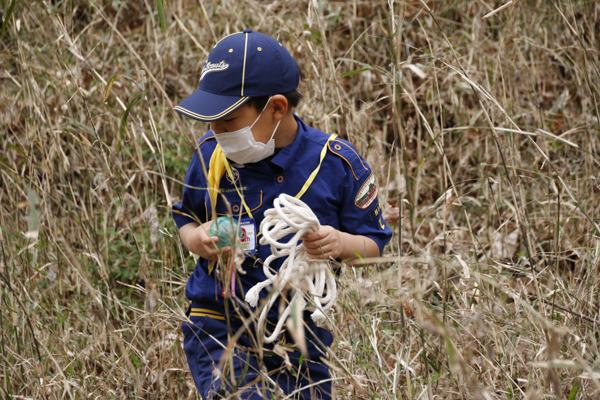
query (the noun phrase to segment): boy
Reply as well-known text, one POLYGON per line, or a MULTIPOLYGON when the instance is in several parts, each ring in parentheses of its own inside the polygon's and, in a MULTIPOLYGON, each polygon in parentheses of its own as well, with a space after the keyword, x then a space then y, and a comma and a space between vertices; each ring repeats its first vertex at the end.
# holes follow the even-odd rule
MULTIPOLYGON (((186 177, 182 202, 173 207, 173 216, 180 230, 180 237, 187 249, 201 257, 186 286, 186 297, 191 300, 190 323, 182 324, 186 356, 196 384, 203 399, 214 398, 215 394, 234 393, 239 397, 251 399, 268 398, 282 391, 293 398, 331 398, 332 386, 328 368, 321 360, 332 341, 331 332, 317 326, 304 312, 307 353, 303 358, 298 350, 287 353, 293 368, 286 368, 283 358, 275 353, 273 346, 256 337, 253 325, 248 326, 241 320, 254 311, 244 301, 244 294, 257 283, 266 280, 261 264, 270 254, 270 246, 260 246, 256 237, 265 211, 273 206, 273 201, 282 193, 301 197, 319 219, 322 228, 302 238, 309 257, 315 259, 348 259, 379 256, 392 235, 381 216, 374 176, 364 160, 349 143, 307 126, 292 111, 302 96, 297 91, 299 72, 295 60, 278 41, 266 35, 247 29, 223 39, 215 45, 204 65, 200 78, 199 89, 174 109, 189 117, 210 123, 210 131, 199 140, 186 177), (217 249, 218 238, 208 235, 214 219, 222 214, 238 218, 248 237, 250 256, 245 258, 242 267, 245 272, 234 279, 230 296, 223 289, 222 270, 231 248, 217 249), (231 172, 224 172, 218 161, 226 157, 231 172)), ((275 324, 279 316, 274 306, 267 317, 268 322, 275 324)), ((286 331, 281 336, 280 343, 294 343, 286 331)), ((276 270, 282 264, 280 259, 270 266, 276 270)), ((267 323, 267 331, 274 326, 267 323)))

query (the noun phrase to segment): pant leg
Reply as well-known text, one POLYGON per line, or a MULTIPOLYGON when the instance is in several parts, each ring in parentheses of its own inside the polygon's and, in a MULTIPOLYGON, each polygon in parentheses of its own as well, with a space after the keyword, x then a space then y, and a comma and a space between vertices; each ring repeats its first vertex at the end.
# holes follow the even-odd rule
POLYGON ((221 360, 225 353, 225 348, 228 342, 226 321, 205 317, 191 317, 191 323, 184 322, 181 328, 184 335, 184 348, 189 366, 197 388, 203 399, 207 400, 220 397, 219 393, 226 394, 232 392, 234 388, 240 399, 247 399, 256 400, 270 397, 270 392, 263 386, 261 378, 251 385, 248 385, 259 377, 259 365, 255 352, 242 350, 239 348, 250 349, 251 345, 246 335, 242 334, 235 347, 231 358, 232 362, 227 361, 220 369, 221 360), (233 370, 233 378, 230 371, 233 370))
MULTIPOLYGON (((271 374, 271 380, 287 395, 294 393, 292 399, 318 399, 329 400, 332 396, 332 386, 328 367, 319 359, 326 356, 326 347, 330 346, 333 339, 329 331, 317 327, 310 321, 307 327, 314 335, 307 333, 307 343, 308 357, 302 357, 302 364, 300 364, 301 353, 297 350, 288 354, 295 371, 291 372, 286 369, 283 358, 276 355, 266 355, 272 351, 272 345, 265 345, 266 354, 261 364, 257 359, 257 353, 253 348, 254 343, 250 338, 255 332, 244 332, 238 339, 232 357, 232 363, 227 362, 224 370, 219 368, 228 341, 226 321, 205 317, 191 317, 191 323, 183 323, 184 347, 190 369, 202 398, 206 400, 215 398, 219 392, 231 393, 234 389, 239 398, 255 400, 271 398, 272 383, 264 383, 259 372, 262 363, 271 374), (231 377, 231 364, 233 364, 234 378, 231 377)), ((232 323, 232 329, 234 333, 242 327, 232 323)), ((293 343, 292 338, 286 333, 286 343, 293 343)))
POLYGON ((299 353, 294 352, 290 354, 290 360, 294 366, 295 372, 290 372, 284 369, 275 376, 277 384, 286 395, 291 395, 290 399, 309 400, 328 400, 332 399, 332 384, 329 369, 324 363, 308 359, 304 359, 302 365, 298 365, 299 359, 298 360, 299 353))
MULTIPOLYGON (((325 329, 316 327, 310 320, 308 326, 315 336, 306 332, 307 336, 306 343, 308 352, 307 357, 302 357, 299 351, 288 352, 288 356, 295 371, 290 372, 285 368, 281 368, 284 364, 284 359, 278 356, 264 358, 269 371, 280 370, 273 377, 279 387, 287 395, 293 394, 290 398, 303 400, 316 399, 328 400, 332 399, 332 384, 328 366, 321 361, 321 357, 326 358, 326 347, 330 346, 333 339, 331 333, 325 329)), ((286 338, 287 343, 293 343, 292 339, 286 331, 286 338)))

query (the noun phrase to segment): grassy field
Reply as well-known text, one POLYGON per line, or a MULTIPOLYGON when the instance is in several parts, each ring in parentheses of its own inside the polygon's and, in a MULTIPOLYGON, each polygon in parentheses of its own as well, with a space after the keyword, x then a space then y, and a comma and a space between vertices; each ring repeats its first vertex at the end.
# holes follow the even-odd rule
POLYGON ((218 38, 248 28, 277 37, 296 58, 304 77, 299 88, 306 96, 296 112, 309 124, 348 139, 364 154, 377 175, 381 203, 403 210, 384 260, 363 268, 344 267, 340 277, 338 302, 328 325, 336 337, 329 359, 339 398, 429 399, 600 399, 600 92, 600 1, 528 0, 514 2, 496 12, 506 1, 282 0, 163 1, 60 0, 30 1, 2 0, 0 54, 0 399, 198 399, 186 365, 179 325, 185 318, 184 285, 196 262, 181 244, 169 209, 181 197, 183 180, 196 142, 208 126, 177 115, 171 108, 196 89, 203 61, 218 38))

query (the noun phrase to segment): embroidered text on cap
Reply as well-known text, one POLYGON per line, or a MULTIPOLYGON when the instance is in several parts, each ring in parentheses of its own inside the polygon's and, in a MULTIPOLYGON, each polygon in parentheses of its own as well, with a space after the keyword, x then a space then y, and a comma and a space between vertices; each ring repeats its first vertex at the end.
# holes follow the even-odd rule
POLYGON ((225 70, 229 68, 229 64, 222 60, 221 62, 217 63, 212 63, 207 61, 204 66, 201 73, 200 82, 204 78, 207 73, 218 71, 222 71, 225 70))

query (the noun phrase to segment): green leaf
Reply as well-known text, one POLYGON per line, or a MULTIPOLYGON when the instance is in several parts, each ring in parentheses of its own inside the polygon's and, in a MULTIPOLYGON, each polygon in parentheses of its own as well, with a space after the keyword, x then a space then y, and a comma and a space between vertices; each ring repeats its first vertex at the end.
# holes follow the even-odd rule
POLYGON ((311 28, 310 27, 307 23, 304 23, 304 28, 310 31, 312 35, 316 37, 319 44, 321 41, 321 36, 320 32, 315 30, 311 28))
POLYGON ((57 13, 60 7, 64 2, 66 0, 60 0, 54 4, 52 9, 52 13, 57 13))
POLYGON ((385 69, 380 67, 370 65, 353 59, 340 57, 342 58, 337 58, 336 61, 347 61, 358 64, 360 66, 368 69, 375 70, 382 74, 386 75, 388 78, 393 79, 393 77, 391 73, 385 69))
POLYGON ((128 116, 133 106, 134 106, 141 101, 141 96, 139 93, 129 104, 126 109, 121 120, 121 122, 119 132, 119 139, 117 145, 117 152, 119 152, 123 138, 126 125, 128 116))
POLYGON ((20 153, 24 156, 26 157, 26 153, 19 147, 13 144, 7 144, 7 147, 11 148, 16 151, 20 153))
POLYGON ((118 75, 113 75, 108 81, 105 88, 103 97, 104 103, 106 103, 108 99, 114 82, 117 76, 118 75))
POLYGON ((577 380, 575 380, 573 384, 572 388, 568 397, 568 400, 575 400, 577 394, 580 388, 577 380))
POLYGON ((8 26, 9 21, 14 11, 16 3, 16 0, 13 0, 7 10, 6 14, 2 23, 2 33, 0 36, 4 36, 4 34, 8 26))
POLYGON ((158 14, 161 27, 164 33, 165 31, 166 33, 166 25, 165 14, 164 9, 163 0, 157 0, 157 2, 158 14))
MULTIPOLYGON (((64 119, 79 127, 90 135, 95 137, 95 131, 91 128, 81 122, 68 117, 63 117, 63 119, 64 119)), ((73 128, 66 126, 65 129, 72 129, 75 131, 73 128)))
MULTIPOLYGON (((12 400, 12 396, 10 396, 10 394, 2 387, 0 387, 4 393, 7 399, 11 399, 12 400)), ((8 387, 10 391, 10 382, 7 378, 8 383, 7 387, 8 387)), ((7 377, 8 379, 8 376, 7 377)))
POLYGON ((357 251, 353 249, 353 253, 356 255, 359 260, 362 260, 363 258, 357 251))
POLYGON ((131 354, 131 359, 134 365, 136 370, 139 369, 142 364, 140 360, 135 354, 131 354))
POLYGON ((0 156, 0 165, 1 165, 8 169, 8 170, 12 171, 12 169, 0 156))
POLYGON ((362 69, 345 72, 341 74, 342 77, 349 76, 360 73, 365 71, 372 70, 372 68, 364 68, 362 69))

